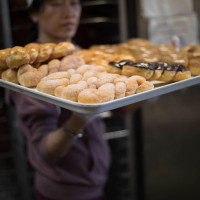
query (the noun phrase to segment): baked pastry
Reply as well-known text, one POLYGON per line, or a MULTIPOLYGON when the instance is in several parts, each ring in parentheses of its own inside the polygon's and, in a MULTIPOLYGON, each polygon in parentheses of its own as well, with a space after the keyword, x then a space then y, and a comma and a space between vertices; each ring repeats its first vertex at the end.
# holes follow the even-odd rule
POLYGON ((80 92, 87 88, 87 82, 83 81, 81 81, 76 84, 72 84, 67 86, 68 87, 61 86, 56 88, 54 92, 55 94, 55 96, 69 100, 77 102, 78 100, 78 96, 80 92))
POLYGON ((75 50, 75 48, 73 44, 69 42, 61 42, 57 44, 53 43, 46 43, 42 44, 34 43, 30 43, 24 46, 24 47, 20 46, 16 46, 10 49, 5 49, 0 51, 0 68, 6 69, 6 66, 12 69, 14 68, 18 68, 23 65, 26 64, 31 64, 35 66, 35 67, 38 66, 38 63, 44 63, 50 60, 57 58, 61 58, 68 55, 72 54, 75 50))
POLYGON ((78 94, 78 98, 77 99, 79 103, 91 104, 100 103, 108 102, 109 101, 114 100, 115 94, 115 87, 113 83, 107 83, 96 89, 87 89, 83 90, 78 94))
POLYGON ((6 58, 9 53, 10 49, 11 48, 7 48, 7 49, 0 50, 0 70, 4 70, 8 68, 6 61, 6 58))
POLYGON ((73 55, 70 55, 63 57, 60 64, 59 71, 67 71, 69 69, 76 69, 80 66, 85 64, 85 63, 82 57, 78 56, 71 54, 73 55))
POLYGON ((68 42, 61 42, 57 44, 53 49, 52 56, 51 54, 51 59, 60 58, 71 54, 75 51, 75 47, 72 43, 68 42))
POLYGON ((125 61, 121 61, 118 63, 113 62, 109 64, 115 67, 122 70, 121 74, 128 76, 136 75, 143 76, 146 80, 150 80, 169 81, 178 81, 190 78, 191 77, 191 73, 185 66, 177 64, 171 64, 164 62, 151 63, 141 62, 136 63, 132 61, 126 60, 125 61))
POLYGON ((17 76, 17 69, 8 69, 4 71, 3 71, 1 75, 1 78, 6 81, 13 82, 11 83, 19 84, 17 76))
POLYGON ((40 44, 39 52, 35 62, 38 63, 43 63, 49 60, 53 53, 54 49, 55 47, 56 49, 56 44, 54 43, 43 43, 45 44, 40 44))
POLYGON ((35 63, 37 58, 39 54, 40 46, 40 44, 36 43, 30 43, 24 46, 24 47, 28 53, 30 57, 29 65, 30 64, 31 64, 35 63))
POLYGON ((18 75, 18 80, 20 84, 26 87, 36 87, 38 83, 39 83, 42 78, 48 75, 48 65, 42 65, 37 69, 30 65, 31 64, 27 64, 22 66, 18 69, 17 77, 18 75))
POLYGON ((191 72, 192 77, 193 76, 197 76, 200 75, 200 57, 198 58, 193 58, 189 60, 189 62, 188 67, 191 72))
POLYGON ((48 70, 49 74, 53 73, 58 72, 61 64, 60 60, 56 59, 54 59, 48 62, 48 70))
POLYGON ((57 87, 61 86, 65 87, 65 86, 69 85, 69 80, 70 76, 71 76, 69 72, 54 72, 56 73, 52 73, 47 76, 46 76, 40 80, 40 81, 37 85, 36 89, 41 92, 46 93, 51 95, 55 95, 54 92, 57 87))
POLYGON ((17 67, 21 66, 25 64, 28 64, 30 60, 30 56, 26 50, 25 48, 18 46, 11 48, 11 51, 10 49, 9 53, 6 57, 6 64, 7 64, 9 68, 13 69, 14 68, 19 68, 17 67))

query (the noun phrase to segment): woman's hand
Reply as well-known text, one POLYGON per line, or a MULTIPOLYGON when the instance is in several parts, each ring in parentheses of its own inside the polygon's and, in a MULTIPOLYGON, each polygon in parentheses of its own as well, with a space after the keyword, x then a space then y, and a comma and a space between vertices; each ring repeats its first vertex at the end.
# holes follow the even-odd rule
POLYGON ((74 112, 72 112, 72 114, 70 118, 66 123, 66 125, 67 129, 75 133, 77 133, 83 130, 87 124, 88 124, 93 120, 99 116, 99 114, 85 114, 74 112))

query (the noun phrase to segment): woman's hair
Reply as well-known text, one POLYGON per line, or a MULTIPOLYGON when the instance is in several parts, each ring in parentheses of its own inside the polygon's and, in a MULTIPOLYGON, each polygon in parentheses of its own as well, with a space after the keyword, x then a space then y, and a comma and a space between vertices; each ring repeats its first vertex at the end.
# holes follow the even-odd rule
MULTIPOLYGON (((39 12, 40 12, 40 11, 42 8, 46 0, 33 0, 33 1, 29 7, 28 6, 27 12, 30 17, 31 14, 35 14, 39 12)), ((37 40, 38 34, 38 29, 37 24, 33 22, 31 28, 30 27, 30 32, 27 39, 27 43, 34 42, 37 40)))

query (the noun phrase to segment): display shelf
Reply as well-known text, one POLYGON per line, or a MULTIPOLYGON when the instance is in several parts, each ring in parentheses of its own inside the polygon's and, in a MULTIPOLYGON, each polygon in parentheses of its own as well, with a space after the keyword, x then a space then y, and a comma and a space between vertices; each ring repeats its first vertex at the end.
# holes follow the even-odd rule
POLYGON ((82 113, 89 114, 100 113, 114 109, 134 103, 152 98, 158 96, 178 90, 186 88, 190 86, 195 85, 200 83, 200 76, 196 76, 198 77, 193 77, 189 79, 177 82, 172 83, 154 82, 155 88, 151 90, 130 96, 103 103, 97 104, 84 104, 71 101, 60 98, 40 92, 35 89, 23 87, 23 86, 2 80, 0 80, 0 86, 4 87, 29 96, 45 101, 70 110, 82 113))

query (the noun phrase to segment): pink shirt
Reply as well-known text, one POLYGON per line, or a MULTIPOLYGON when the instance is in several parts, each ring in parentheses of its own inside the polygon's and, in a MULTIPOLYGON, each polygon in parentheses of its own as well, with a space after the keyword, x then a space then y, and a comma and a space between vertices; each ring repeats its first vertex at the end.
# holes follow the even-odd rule
POLYGON ((15 107, 16 117, 27 139, 27 149, 30 162, 36 171, 35 176, 35 186, 38 191, 46 197, 58 200, 93 200, 103 195, 103 189, 106 179, 109 167, 110 160, 109 149, 106 141, 104 140, 103 135, 105 128, 100 118, 93 120, 84 130, 84 137, 75 141, 74 145, 66 155, 59 159, 55 159, 48 154, 45 147, 47 135, 51 132, 62 126, 65 121, 69 118, 71 111, 65 109, 61 109, 51 104, 14 92, 7 91, 6 97, 9 104, 14 104, 15 107))

